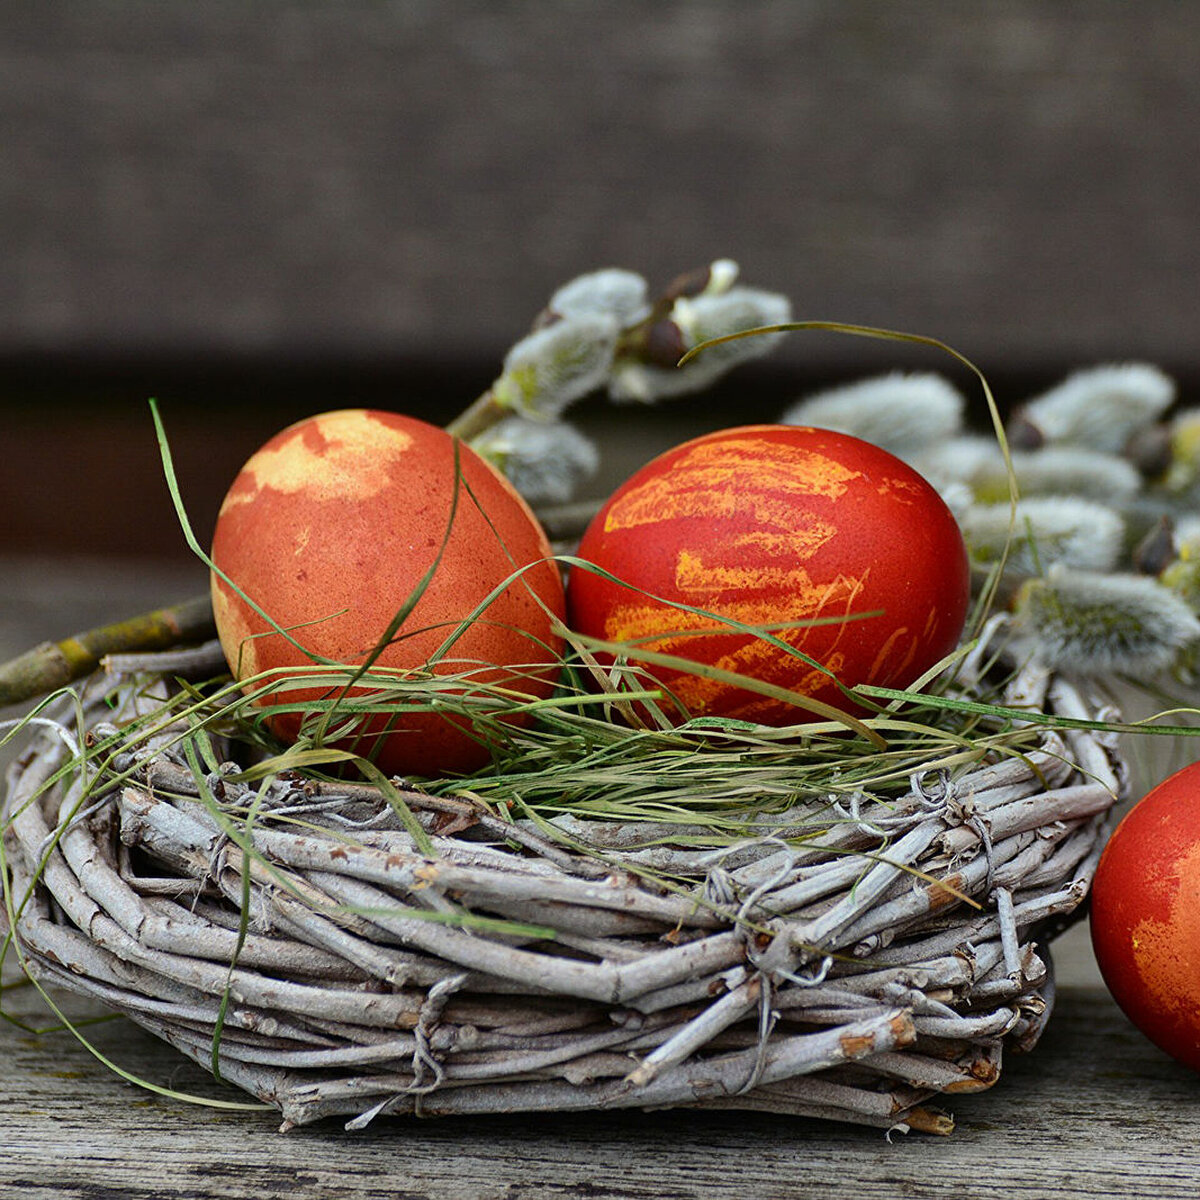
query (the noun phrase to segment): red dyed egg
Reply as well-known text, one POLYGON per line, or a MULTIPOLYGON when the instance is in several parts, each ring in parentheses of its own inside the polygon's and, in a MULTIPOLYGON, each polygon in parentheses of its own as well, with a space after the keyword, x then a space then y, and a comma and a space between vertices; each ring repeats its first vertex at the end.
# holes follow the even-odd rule
MULTIPOLYGON (((228 491, 217 520, 211 555, 217 568, 312 654, 346 664, 362 664, 434 563, 438 565, 418 601, 378 660, 378 666, 417 672, 487 596, 527 564, 536 564, 510 583, 432 669, 440 674, 474 671, 474 679, 538 697, 550 693, 562 644, 552 625, 565 609, 561 579, 544 532, 523 500, 499 473, 463 445, 442 430, 412 418, 380 411, 345 410, 301 420, 272 438, 248 461, 228 491)), ((473 770, 488 761, 490 751, 457 720, 430 713, 403 712, 383 718, 369 718, 352 745, 388 773, 429 775, 473 770)), ((239 679, 311 665, 312 659, 278 632, 214 572, 212 594, 217 627, 229 665, 239 679)), ((283 692, 263 702, 300 705, 335 694, 327 688, 283 692)), ((299 736, 302 712, 273 716, 273 730, 286 741, 299 736)))
MULTIPOLYGON (((783 687, 846 710, 852 708, 837 683, 906 686, 956 647, 969 604, 969 564, 957 522, 932 486, 896 456, 852 436, 810 427, 763 425, 725 430, 687 442, 649 462, 614 493, 586 530, 578 555, 618 578, 618 584, 577 566, 567 585, 571 625, 581 633, 613 642, 648 639, 642 646, 783 687), (729 629, 718 620, 680 610, 680 603, 755 627, 821 620, 831 623, 778 629, 777 637, 817 662, 824 671, 753 633, 685 632, 729 629)), ((780 726, 808 719, 808 713, 785 700, 672 667, 648 667, 691 715, 720 715, 780 726)))
POLYGON ((1151 790, 1122 820, 1101 856, 1092 885, 1090 923, 1093 946, 1103 978, 1121 1009, 1149 1039, 1185 1065, 1200 1071, 1200 766, 1199 762, 1182 769, 1151 790))

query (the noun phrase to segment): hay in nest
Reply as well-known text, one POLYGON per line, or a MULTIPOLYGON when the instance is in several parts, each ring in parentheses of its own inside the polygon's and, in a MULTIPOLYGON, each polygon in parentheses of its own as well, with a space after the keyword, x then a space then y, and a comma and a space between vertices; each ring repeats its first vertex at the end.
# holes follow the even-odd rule
POLYGON ((165 683, 93 681, 57 720, 45 719, 10 774, 4 816, 12 945, 34 978, 102 1001, 282 1114, 284 1129, 339 1115, 355 1128, 382 1114, 448 1115, 684 1106, 759 1110, 945 1133, 954 1125, 937 1098, 985 1089, 998 1078, 1005 1049, 1030 1050, 1044 1029, 1055 994, 1047 942, 1080 911, 1125 778, 1112 733, 1088 725, 1094 709, 1071 681, 1029 669, 1007 684, 1005 703, 1068 719, 1020 727, 1007 749, 917 766, 890 795, 859 789, 801 790, 779 811, 749 811, 718 846, 705 822, 603 820, 573 813, 538 819, 469 797, 400 789, 404 812, 378 788, 285 771, 251 785, 229 766, 203 767, 166 728, 122 746, 122 712, 162 701, 165 683), (70 713, 90 744, 106 753, 78 751, 70 713))

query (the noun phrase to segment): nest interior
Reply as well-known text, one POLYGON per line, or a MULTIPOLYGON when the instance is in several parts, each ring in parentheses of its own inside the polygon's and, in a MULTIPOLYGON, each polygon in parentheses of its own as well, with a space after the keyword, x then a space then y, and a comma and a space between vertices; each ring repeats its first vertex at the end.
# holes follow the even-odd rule
MULTIPOLYGON (((224 770, 197 772, 164 735, 99 762, 78 750, 79 726, 45 717, 10 772, 4 808, 12 943, 31 976, 102 1001, 282 1114, 284 1129, 337 1115, 356 1128, 382 1114, 438 1115, 677 1106, 754 1109, 947 1134, 954 1125, 938 1098, 992 1086, 1006 1049, 1032 1049, 1054 1003, 1048 941, 1079 912, 1125 782, 1113 736, 1090 729, 1035 727, 1024 749, 958 771, 915 771, 899 797, 801 795, 787 811, 747 821, 745 836, 716 851, 691 839, 687 827, 560 817, 548 828, 463 798, 401 792, 426 837, 419 839, 380 790, 286 773, 252 789, 224 770)), ((1028 670, 1010 684, 1008 700, 1052 714, 1090 718, 1095 708, 1076 683, 1028 670)), ((87 741, 114 738, 112 681, 98 678, 82 694, 87 741)), ((123 695, 147 695, 144 679, 123 695)))

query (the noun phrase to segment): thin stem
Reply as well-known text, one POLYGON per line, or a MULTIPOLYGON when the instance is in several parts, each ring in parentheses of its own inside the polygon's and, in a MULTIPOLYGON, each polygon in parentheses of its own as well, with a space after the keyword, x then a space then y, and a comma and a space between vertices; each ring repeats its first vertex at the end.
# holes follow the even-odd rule
POLYGON ((445 426, 447 432, 465 442, 469 442, 511 414, 511 410, 498 402, 493 388, 489 388, 458 416, 445 426))

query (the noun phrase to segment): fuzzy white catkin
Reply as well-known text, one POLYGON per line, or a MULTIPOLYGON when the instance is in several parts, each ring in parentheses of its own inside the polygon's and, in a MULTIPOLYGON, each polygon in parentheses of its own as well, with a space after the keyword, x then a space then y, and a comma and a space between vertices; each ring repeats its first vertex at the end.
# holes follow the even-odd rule
POLYGON ((978 434, 965 434, 923 448, 917 452, 902 456, 934 486, 942 490, 952 485, 965 485, 975 491, 977 480, 1004 471, 1004 460, 995 438, 978 434))
MULTIPOLYGON (((1117 513, 1102 505, 1072 497, 1034 497, 1017 502, 1007 561, 1009 570, 1024 574, 1035 574, 1055 563, 1079 569, 1106 571, 1114 569, 1123 546, 1125 524, 1117 513), (1030 546, 1031 537, 1037 546, 1030 546)), ((1010 536, 1011 509, 1007 503, 973 505, 961 517, 961 528, 973 559, 982 563, 998 561, 1010 536)))
POLYGON ((1169 428, 1170 459, 1164 480, 1165 487, 1177 500, 1194 505, 1200 489, 1200 408, 1187 408, 1173 415, 1169 428))
MULTIPOLYGON (((1025 497, 1061 495, 1119 505, 1137 495, 1143 483, 1135 466, 1126 459, 1110 453, 1077 446, 1050 445, 1031 451, 1012 451, 1009 458, 1019 494, 1025 497)), ((1009 470, 996 439, 983 435, 963 435, 903 457, 937 487, 944 488, 954 483, 968 486, 980 502, 1007 501, 1009 494, 1009 470)))
POLYGON ((1136 467, 1129 461, 1114 454, 1078 446, 1051 445, 1032 451, 1017 451, 1012 454, 1012 466, 1022 495, 1065 495, 1102 502, 1114 503, 1129 499, 1139 492, 1142 482, 1136 467))
MULTIPOLYGON (((736 286, 727 289, 677 301, 672 314, 692 347, 706 340, 758 327, 785 323, 791 319, 791 304, 786 296, 756 288, 736 286)), ((696 362, 708 357, 724 359, 727 363, 738 362, 764 355, 776 346, 784 335, 765 334, 723 344, 701 354, 696 362)))
POLYGON ((1161 417, 1175 397, 1174 381, 1154 365, 1140 363, 1102 365, 1075 372, 1058 385, 1027 403, 1023 409, 1023 416, 1035 425, 1047 442, 1065 442, 1113 453, 1121 451, 1134 433, 1161 417))
POLYGON ((1088 675, 1134 674, 1143 681, 1171 666, 1183 649, 1200 639, 1200 621, 1185 602, 1152 579, 1144 576, 1091 574, 1056 567, 1044 579, 1028 580, 1017 597, 1013 629, 1017 648, 1046 667, 1088 675))
POLYGON ((646 316, 649 310, 647 281, 638 273, 618 268, 606 268, 578 276, 555 291, 548 304, 548 309, 559 317, 568 318, 598 316, 610 316, 623 328, 627 328, 646 316))
POLYGON ((599 454, 593 442, 572 425, 561 421, 542 422, 514 416, 503 420, 472 441, 471 447, 497 466, 524 497, 532 504, 564 503, 572 498, 579 486, 595 473, 599 464, 599 454))
POLYGON ((566 318, 528 335, 512 347, 505 358, 502 374, 493 386, 493 396, 499 404, 516 412, 547 419, 557 418, 568 406, 604 385, 611 368, 619 332, 618 322, 609 314, 591 314, 566 318))
POLYGON ((708 293, 715 294, 725 293, 732 289, 740 274, 740 268, 737 262, 728 258, 723 258, 712 261, 709 268, 709 281, 704 290, 708 293))
MULTIPOLYGON (((735 365, 771 352, 785 335, 781 334, 759 334, 708 348, 680 368, 657 366, 633 360, 616 363, 609 388, 611 398, 620 401, 639 401, 648 403, 701 390, 714 382, 735 365)), ((685 345, 690 348, 710 339, 761 327, 782 324, 791 319, 791 306, 787 296, 754 288, 735 286, 724 292, 704 294, 676 301, 672 311, 672 318, 680 330, 685 345)))
POLYGON ((957 436, 961 429, 964 399, 950 382, 938 374, 892 372, 825 391, 803 399, 786 409, 779 419, 784 424, 816 426, 856 436, 904 458, 957 436))
MULTIPOLYGON (((1050 445, 1031 451, 1013 451, 1010 456, 1012 474, 1021 497, 1066 496, 1113 505, 1118 505, 1135 497, 1141 488, 1141 477, 1131 462, 1116 455, 1081 447, 1050 445)), ((980 501, 1006 500, 1009 494, 1009 471, 996 445, 992 454, 980 454, 963 477, 980 501)))
POLYGON ((1190 558, 1200 558, 1200 514, 1191 513, 1179 516, 1174 526, 1174 541, 1181 554, 1185 554, 1190 558))

